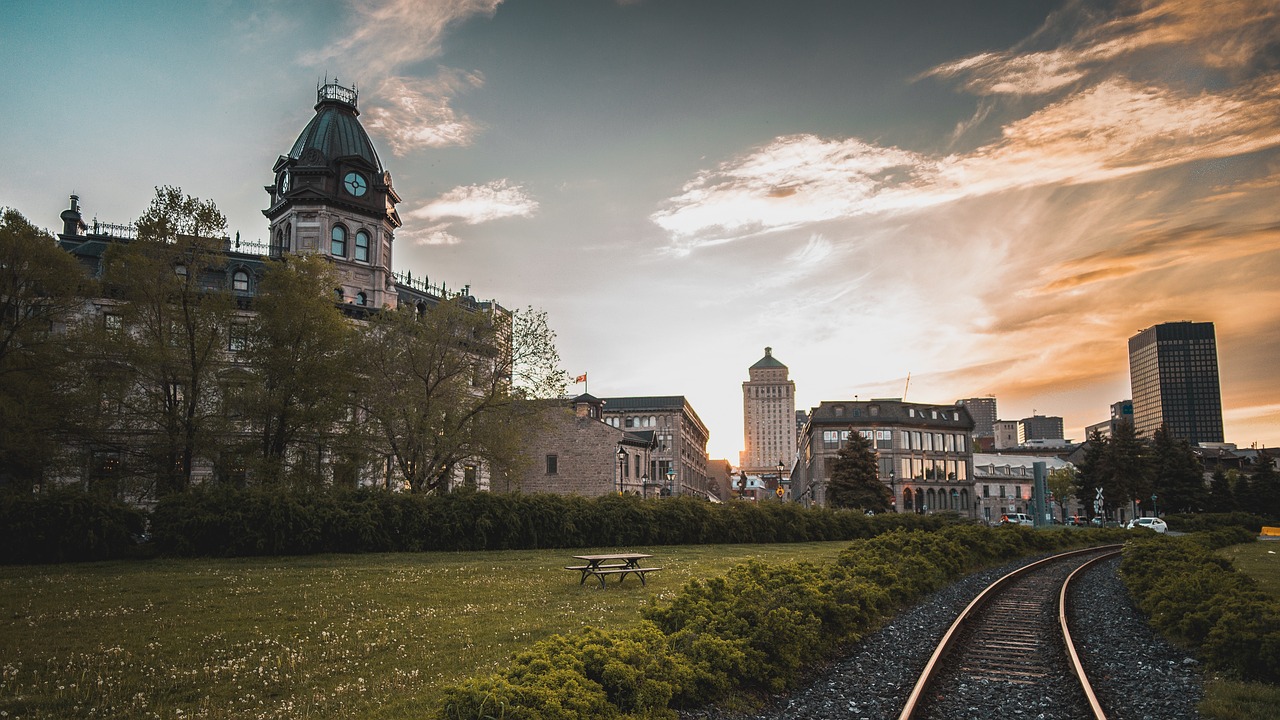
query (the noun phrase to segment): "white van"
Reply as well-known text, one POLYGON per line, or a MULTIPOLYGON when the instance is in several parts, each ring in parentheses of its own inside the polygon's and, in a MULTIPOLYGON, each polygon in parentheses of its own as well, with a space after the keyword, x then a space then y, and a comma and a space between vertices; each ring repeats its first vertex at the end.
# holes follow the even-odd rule
POLYGON ((1034 522, 1029 515, 1021 513, 1008 513, 1001 516, 1000 524, 1012 524, 1029 526, 1033 526, 1034 522))

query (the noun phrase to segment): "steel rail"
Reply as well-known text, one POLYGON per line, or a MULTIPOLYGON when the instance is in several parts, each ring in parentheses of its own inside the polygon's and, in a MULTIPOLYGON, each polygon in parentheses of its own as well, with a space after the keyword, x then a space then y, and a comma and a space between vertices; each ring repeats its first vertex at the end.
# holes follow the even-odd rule
MULTIPOLYGON (((900 715, 898 720, 916 720, 916 714, 921 706, 921 700, 940 669, 943 659, 958 639, 960 633, 969 623, 978 610, 982 608, 996 596, 1007 584, 1020 577, 1034 572, 1046 565, 1079 555, 1095 553, 1108 548, 1113 551, 1100 557, 1109 557, 1119 551, 1121 546, 1099 546, 1070 551, 1042 559, 1012 571, 994 582, 975 597, 958 616, 941 639, 917 681, 900 715)), ((1092 704, 1097 702, 1089 691, 1092 704)), ((1084 677, 1081 670, 1077 677, 1084 677)))
POLYGON ((1118 549, 1087 561, 1069 575, 1061 587, 1059 598, 1059 622, 1072 672, 1078 680, 1092 711, 1094 720, 1107 720, 1107 717, 1087 677, 1071 634, 1068 619, 1068 591, 1075 577, 1096 563, 1112 557, 1122 552, 1118 549))

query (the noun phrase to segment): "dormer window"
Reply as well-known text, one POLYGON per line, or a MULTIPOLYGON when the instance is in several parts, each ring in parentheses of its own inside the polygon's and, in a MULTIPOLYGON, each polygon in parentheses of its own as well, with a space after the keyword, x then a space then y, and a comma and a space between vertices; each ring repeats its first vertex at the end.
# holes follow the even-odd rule
POLYGON ((334 289, 335 298, 337 302, 345 302, 345 298, 344 294, 343 289, 339 287, 334 289))
POLYGON ((355 298, 355 304, 359 306, 367 306, 367 295, 363 292, 358 292, 355 298))
POLYGON ((331 235, 331 247, 330 252, 332 256, 345 258, 347 253, 347 232, 345 228, 339 225, 335 225, 332 230, 331 235))
POLYGON ((237 292, 248 292, 250 289, 250 277, 248 272, 243 269, 238 269, 233 274, 232 280, 233 290, 237 292))

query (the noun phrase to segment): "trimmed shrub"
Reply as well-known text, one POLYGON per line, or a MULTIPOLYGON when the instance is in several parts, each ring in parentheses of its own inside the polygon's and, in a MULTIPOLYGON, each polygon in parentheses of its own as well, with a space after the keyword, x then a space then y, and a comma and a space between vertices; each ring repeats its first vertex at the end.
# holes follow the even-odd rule
POLYGON ((77 490, 56 490, 36 495, 0 494, 0 563, 11 564, 52 563, 114 559, 136 556, 139 552, 138 544, 146 525, 145 515, 139 510, 77 490))
POLYGON ((1238 526, 1183 538, 1141 538, 1127 546, 1120 573, 1138 608, 1150 617, 1152 626, 1175 641, 1197 649, 1206 665, 1240 679, 1274 683, 1280 681, 1280 600, 1258 589, 1254 580, 1235 570, 1230 561, 1211 552, 1230 538, 1253 540, 1253 533, 1238 526))
POLYGON ((1228 527, 1239 527, 1249 531, 1254 535, 1260 533, 1262 526, 1268 523, 1265 518, 1256 514, 1241 512, 1223 513, 1168 514, 1165 518, 1169 528, 1180 532, 1193 533, 1211 531, 1228 527))

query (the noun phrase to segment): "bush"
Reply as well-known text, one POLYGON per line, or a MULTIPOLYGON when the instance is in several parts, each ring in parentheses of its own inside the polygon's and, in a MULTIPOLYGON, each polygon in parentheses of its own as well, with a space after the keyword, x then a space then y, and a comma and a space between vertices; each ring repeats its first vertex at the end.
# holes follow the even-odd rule
POLYGON ((1236 571, 1231 563, 1210 550, 1231 538, 1252 540, 1252 533, 1238 526, 1181 538, 1142 538, 1127 546, 1120 573, 1138 608, 1150 617, 1152 626, 1175 641, 1199 650, 1207 667, 1229 673, 1238 679, 1280 682, 1280 600, 1258 589, 1253 579, 1236 571))
POLYGON ((114 559, 136 556, 139 552, 139 544, 145 529, 145 516, 142 512, 119 503, 75 490, 63 489, 35 495, 0 494, 0 563, 50 563, 114 559))
POLYGON ((1210 531, 1231 527, 1238 527, 1250 531, 1253 535, 1257 535, 1266 521, 1263 517, 1255 514, 1242 512, 1223 513, 1170 514, 1164 517, 1170 529, 1180 532, 1191 533, 1210 531))
MULTIPOLYGON (((675 717, 671 710, 719 701, 739 692, 778 692, 794 686, 811 666, 837 654, 901 606, 983 564, 1043 549, 1106 539, 1101 533, 1039 532, 952 525, 934 532, 904 528, 916 522, 908 518, 868 523, 865 517, 856 527, 872 533, 877 526, 883 533, 854 543, 829 566, 802 563, 774 566, 753 562, 741 564, 722 577, 691 581, 670 601, 645 608, 641 627, 618 632, 589 629, 573 637, 556 636, 515 657, 510 668, 500 675, 471 681, 445 689, 446 702, 431 716, 439 720, 478 720, 482 718, 675 717), (565 704, 590 701, 590 713, 580 707, 565 704)), ((746 516, 761 510, 736 510, 746 516)))

